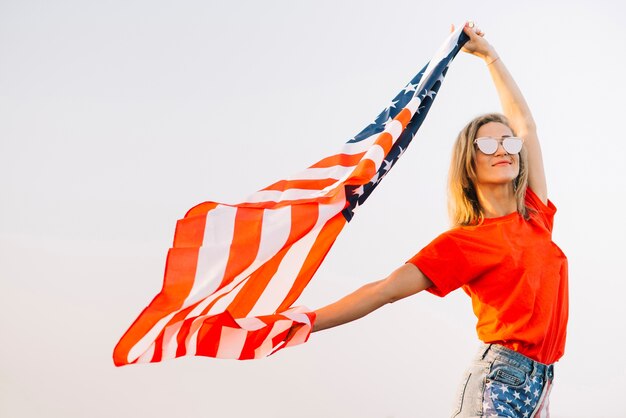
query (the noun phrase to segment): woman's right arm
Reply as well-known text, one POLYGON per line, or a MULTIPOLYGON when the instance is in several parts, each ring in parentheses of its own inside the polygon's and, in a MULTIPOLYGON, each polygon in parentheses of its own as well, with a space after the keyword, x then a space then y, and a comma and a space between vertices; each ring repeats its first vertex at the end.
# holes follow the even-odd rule
POLYGON ((471 39, 465 44, 464 51, 477 56, 484 60, 489 70, 500 99, 503 111, 515 133, 523 138, 528 157, 528 185, 546 205, 548 196, 546 179, 542 155, 535 122, 529 107, 520 89, 493 46, 488 43, 483 37, 484 33, 477 28, 472 28, 466 25, 464 31, 471 39))
POLYGON ((430 287, 432 283, 414 264, 407 263, 394 271, 385 279, 367 284, 341 299, 316 311, 316 319, 313 326, 313 332, 341 325, 360 318, 372 312, 387 303, 391 303, 417 293, 430 287))

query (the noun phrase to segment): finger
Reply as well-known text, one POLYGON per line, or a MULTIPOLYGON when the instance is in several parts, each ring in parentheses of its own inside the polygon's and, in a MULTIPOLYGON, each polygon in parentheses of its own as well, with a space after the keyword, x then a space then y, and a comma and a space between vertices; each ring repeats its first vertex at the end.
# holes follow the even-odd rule
POLYGON ((454 24, 451 24, 450 29, 450 33, 454 32, 455 28, 454 24))
POLYGON ((467 21, 464 28, 464 32, 470 37, 470 40, 476 40, 478 36, 479 37, 483 37, 484 36, 484 32, 474 23, 476 22, 469 20, 471 21, 467 21))
POLYGON ((474 28, 470 28, 467 24, 463 29, 464 33, 471 39, 469 40, 475 40, 477 37, 478 36, 474 30, 474 28))

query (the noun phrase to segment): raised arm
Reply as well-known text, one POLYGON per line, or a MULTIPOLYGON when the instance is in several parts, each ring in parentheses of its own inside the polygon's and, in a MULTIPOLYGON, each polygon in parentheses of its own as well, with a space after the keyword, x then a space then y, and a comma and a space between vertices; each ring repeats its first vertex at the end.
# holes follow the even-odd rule
POLYGON ((372 312, 387 303, 391 303, 424 290, 431 286, 432 282, 413 264, 407 263, 393 272, 385 279, 367 284, 336 302, 315 311, 316 319, 313 328, 313 332, 341 325, 360 318, 372 312))
POLYGON ((524 139, 524 146, 527 150, 529 170, 529 186, 543 202, 547 203, 547 186, 541 149, 534 119, 521 91, 493 46, 484 39, 484 34, 481 30, 470 23, 465 26, 464 31, 470 38, 463 50, 484 60, 489 70, 500 99, 503 113, 509 121, 514 132, 524 139))

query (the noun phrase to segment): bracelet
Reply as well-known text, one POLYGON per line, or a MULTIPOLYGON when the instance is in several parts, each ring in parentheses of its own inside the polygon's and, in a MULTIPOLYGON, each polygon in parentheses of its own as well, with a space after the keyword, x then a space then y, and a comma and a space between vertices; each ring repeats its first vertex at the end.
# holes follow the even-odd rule
POLYGON ((489 66, 501 58, 498 56, 490 62, 485 65, 489 66))

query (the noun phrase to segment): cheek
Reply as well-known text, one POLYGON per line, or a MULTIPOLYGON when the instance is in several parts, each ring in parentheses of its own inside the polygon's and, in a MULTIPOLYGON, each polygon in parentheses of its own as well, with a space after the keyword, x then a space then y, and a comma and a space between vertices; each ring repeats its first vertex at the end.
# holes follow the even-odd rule
POLYGON ((490 167, 487 157, 483 155, 477 154, 474 161, 475 169, 477 177, 480 178, 485 175, 488 171, 490 167))

